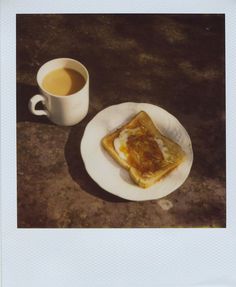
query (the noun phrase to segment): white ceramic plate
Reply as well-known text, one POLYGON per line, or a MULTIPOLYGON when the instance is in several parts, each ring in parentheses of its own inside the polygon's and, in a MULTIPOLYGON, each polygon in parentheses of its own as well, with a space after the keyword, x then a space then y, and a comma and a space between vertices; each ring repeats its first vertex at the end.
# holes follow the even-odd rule
POLYGON ((188 176, 193 162, 193 155, 190 137, 185 129, 176 118, 162 108, 151 104, 141 103, 126 102, 106 108, 97 114, 88 124, 85 130, 81 143, 81 152, 85 167, 88 173, 93 179, 100 186, 105 190, 115 195, 125 199, 137 201, 149 200, 162 198, 175 190, 182 185, 188 176), (161 180, 152 186, 146 189, 140 188, 130 179, 128 171, 123 168, 113 160, 107 152, 103 148, 101 144, 101 139, 106 135, 121 126, 140 111, 146 111, 152 119, 154 123, 163 134, 179 144, 186 153, 186 160, 161 180))

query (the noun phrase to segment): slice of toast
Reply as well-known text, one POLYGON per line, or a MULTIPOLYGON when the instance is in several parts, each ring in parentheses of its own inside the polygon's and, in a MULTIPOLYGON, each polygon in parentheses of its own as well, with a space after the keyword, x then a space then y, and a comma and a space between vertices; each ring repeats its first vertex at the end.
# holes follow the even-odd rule
POLYGON ((163 135, 160 132, 146 112, 141 111, 127 123, 120 128, 110 134, 106 135, 102 140, 102 145, 109 154, 123 167, 128 170, 131 177, 137 185, 143 188, 146 188, 154 184, 176 167, 184 160, 185 154, 179 145, 163 135))

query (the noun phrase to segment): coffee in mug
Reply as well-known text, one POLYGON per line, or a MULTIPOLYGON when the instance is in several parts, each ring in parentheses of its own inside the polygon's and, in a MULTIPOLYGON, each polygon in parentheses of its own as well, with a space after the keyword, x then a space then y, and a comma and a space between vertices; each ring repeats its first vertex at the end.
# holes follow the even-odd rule
POLYGON ((89 104, 89 73, 83 64, 76 60, 68 58, 58 58, 45 63, 39 70, 37 74, 37 82, 41 93, 32 97, 29 102, 29 108, 32 113, 39 116, 45 115, 53 122, 58 125, 69 126, 77 124, 87 115, 89 104), (36 110, 36 104, 42 102, 45 108, 44 110, 36 110))
POLYGON ((83 76, 78 72, 72 69, 66 68, 59 68, 48 73, 44 78, 42 83, 42 87, 47 91, 50 93, 61 96, 67 96, 73 94, 82 89, 85 84, 85 80, 83 76))

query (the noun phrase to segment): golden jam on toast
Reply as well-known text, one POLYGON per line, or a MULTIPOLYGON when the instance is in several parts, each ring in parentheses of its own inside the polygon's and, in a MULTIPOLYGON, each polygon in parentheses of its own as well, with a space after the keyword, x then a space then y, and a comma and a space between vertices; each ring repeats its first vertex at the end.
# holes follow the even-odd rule
POLYGON ((141 187, 145 188, 152 185, 180 164, 183 160, 185 155, 180 146, 160 133, 146 112, 140 111, 135 117, 111 134, 105 136, 102 140, 102 145, 111 156, 122 166, 128 170, 132 179, 141 187))
POLYGON ((126 160, 130 165, 138 169, 143 173, 153 172, 160 168, 163 161, 164 157, 158 144, 156 140, 148 131, 145 127, 142 126, 134 129, 126 129, 121 132, 119 136, 114 141, 114 145, 115 149, 119 156, 126 160))

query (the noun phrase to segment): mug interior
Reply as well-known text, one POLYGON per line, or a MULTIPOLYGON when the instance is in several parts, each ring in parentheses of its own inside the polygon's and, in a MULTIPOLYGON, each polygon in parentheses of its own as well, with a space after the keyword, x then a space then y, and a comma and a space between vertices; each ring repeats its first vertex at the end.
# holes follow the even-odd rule
POLYGON ((67 68, 72 69, 78 72, 83 76, 85 80, 85 84, 83 88, 81 90, 86 86, 88 79, 88 72, 84 65, 82 64, 78 61, 73 59, 67 58, 58 58, 60 59, 55 59, 45 63, 46 64, 42 65, 37 74, 37 82, 40 88, 41 89, 47 93, 53 95, 42 87, 42 83, 45 76, 50 72, 57 69, 62 68, 67 68))

